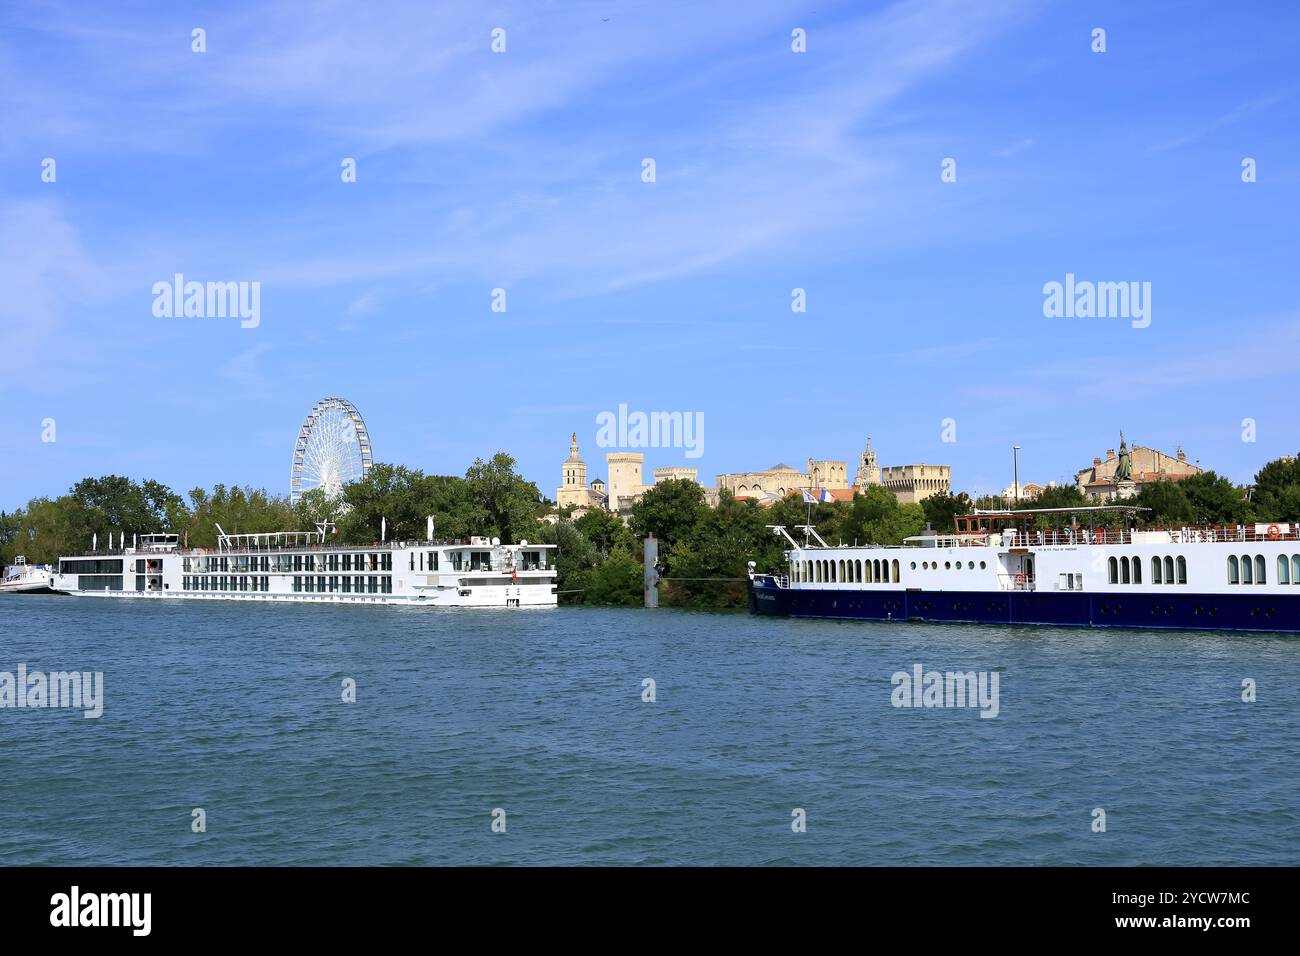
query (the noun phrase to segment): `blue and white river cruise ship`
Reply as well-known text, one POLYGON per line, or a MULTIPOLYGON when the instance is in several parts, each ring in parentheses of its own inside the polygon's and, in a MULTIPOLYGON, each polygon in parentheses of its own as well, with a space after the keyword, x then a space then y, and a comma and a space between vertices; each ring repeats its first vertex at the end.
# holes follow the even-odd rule
MULTIPOLYGON (((1052 531, 1026 530, 1019 526, 1055 509, 976 513, 957 517, 952 534, 927 533, 910 538, 901 546, 828 545, 810 525, 797 526, 804 539, 801 544, 781 526, 770 526, 789 543, 785 573, 750 573, 750 608, 753 613, 800 617, 1250 631, 1300 631, 1300 528, 1286 524, 1146 530, 1070 528, 1052 531)), ((1135 510, 1118 505, 1058 510, 1073 513, 1135 510)))

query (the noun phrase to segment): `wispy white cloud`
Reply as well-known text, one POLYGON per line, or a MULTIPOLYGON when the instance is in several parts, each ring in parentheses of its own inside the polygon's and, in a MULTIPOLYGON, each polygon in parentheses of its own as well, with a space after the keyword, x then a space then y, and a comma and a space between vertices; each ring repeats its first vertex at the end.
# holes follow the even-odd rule
MULTIPOLYGON (((93 16, 54 15, 31 26, 84 51, 66 124, 86 146, 102 135, 119 148, 215 150, 229 136, 277 126, 293 132, 294 149, 360 156, 363 187, 374 187, 376 171, 430 181, 428 189, 371 197, 342 216, 309 213, 267 223, 256 209, 231 210, 229 222, 179 230, 165 250, 174 261, 231 258, 226 274, 251 275, 288 290, 421 281, 428 289, 469 281, 495 286, 542 285, 551 299, 598 295, 724 269, 733 262, 780 253, 810 254, 866 232, 881 240, 916 210, 915 177, 880 156, 862 127, 902 93, 951 67, 959 57, 1014 21, 1024 4, 904 0, 869 16, 832 5, 834 22, 811 30, 808 54, 789 51, 789 12, 734 3, 676 8, 648 3, 624 4, 609 23, 600 4, 559 8, 517 7, 495 16, 470 3, 394 5, 383 17, 357 18, 352 4, 331 4, 307 18, 295 3, 213 11, 205 17, 209 53, 192 54, 181 17, 133 31, 97 26, 93 16), (689 107, 676 126, 658 124, 650 137, 636 113, 663 109, 661 85, 689 107), (741 99, 718 94, 730 84, 750 82, 756 65, 771 77, 771 88, 741 99), (627 114, 590 118, 583 113, 594 91, 626 102, 627 114), (507 28, 507 54, 489 52, 490 29, 507 28), (658 183, 639 181, 642 157, 657 159, 658 183), (123 110, 117 103, 142 97, 156 108, 123 110), (704 64, 698 76, 674 69, 681 62, 704 64), (114 69, 125 59, 135 67, 125 79, 114 69), (553 123, 573 128, 570 137, 555 137, 553 123)), ((33 102, 53 116, 67 85, 60 77, 43 76, 33 102)), ((114 237, 124 251, 153 239, 128 233, 114 237)), ((353 300, 352 314, 378 302, 369 289, 353 300)))
POLYGON ((994 155, 1000 158, 1010 158, 1034 146, 1036 141, 1031 137, 1026 137, 1007 146, 1001 149, 994 151, 994 155))
POLYGON ((1235 108, 1184 134, 1169 140, 1150 145, 1145 151, 1145 155, 1154 155, 1179 149, 1203 139, 1219 130, 1275 105, 1288 95, 1287 91, 1278 90, 1239 104, 1235 108))
POLYGON ((57 199, 0 201, 0 315, 0 349, 9 361, 9 375, 26 368, 35 375, 42 374, 34 367, 59 348, 75 348, 75 336, 67 334, 70 325, 86 325, 92 318, 91 308, 101 298, 106 272, 85 247, 79 231, 69 220, 57 199))
POLYGON ((260 359, 272 350, 272 346, 268 343, 259 343, 238 353, 220 366, 219 373, 223 378, 241 381, 249 381, 260 377, 260 359))

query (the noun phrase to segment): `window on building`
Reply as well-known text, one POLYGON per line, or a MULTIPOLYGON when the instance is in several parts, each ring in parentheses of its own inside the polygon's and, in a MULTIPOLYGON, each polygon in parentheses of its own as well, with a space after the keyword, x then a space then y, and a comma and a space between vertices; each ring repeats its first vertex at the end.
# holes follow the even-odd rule
POLYGON ((1187 584, 1187 569, 1186 558, 1181 555, 1176 558, 1176 571, 1178 584, 1187 584))
POLYGON ((1118 560, 1113 556, 1108 559, 1108 580, 1110 584, 1115 584, 1119 583, 1119 579, 1118 560))
POLYGON ((1243 555, 1241 558, 1241 584, 1253 584, 1253 561, 1249 555, 1243 555))
POLYGON ((1138 584, 1142 584, 1142 570, 1141 559, 1136 556, 1132 558, 1132 565, 1133 583, 1138 584))
POLYGON ((1266 563, 1265 558, 1260 554, 1255 557, 1255 583, 1259 585, 1266 585, 1266 563))
POLYGON ((1277 560, 1277 584, 1284 585, 1290 583, 1290 561, 1287 555, 1278 555, 1277 560))
POLYGON ((1234 555, 1230 555, 1227 560, 1228 572, 1228 583, 1234 585, 1239 583, 1239 563, 1238 558, 1234 555))
POLYGON ((1153 556, 1151 559, 1151 567, 1152 583, 1157 585, 1162 583, 1162 562, 1159 556, 1153 556))
POLYGON ((900 567, 898 559, 892 559, 892 582, 897 584, 900 580, 900 567))

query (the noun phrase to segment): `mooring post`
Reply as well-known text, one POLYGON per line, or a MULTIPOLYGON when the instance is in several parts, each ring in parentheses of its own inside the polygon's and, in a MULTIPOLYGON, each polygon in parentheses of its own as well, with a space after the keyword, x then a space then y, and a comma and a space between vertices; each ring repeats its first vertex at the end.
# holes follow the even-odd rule
POLYGON ((658 579, 657 563, 658 549, 657 539, 651 534, 644 539, 644 607, 649 608, 658 608, 658 593, 657 589, 658 579))

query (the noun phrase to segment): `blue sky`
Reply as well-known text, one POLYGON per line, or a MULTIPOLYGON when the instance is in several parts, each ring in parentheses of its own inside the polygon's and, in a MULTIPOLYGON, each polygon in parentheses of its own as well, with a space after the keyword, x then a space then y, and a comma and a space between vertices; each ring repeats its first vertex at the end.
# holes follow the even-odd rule
POLYGON ((704 413, 704 457, 650 448, 646 466, 697 464, 703 477, 818 457, 856 460, 869 433, 883 463, 949 462, 957 487, 987 491, 1010 483, 1010 445, 1020 443, 1021 480, 1064 480, 1126 435, 1245 481, 1267 459, 1298 451, 1300 96, 1295 68, 1300 5, 1282 3, 602 2, 328 4, 10 4, 0 6, 0 485, 0 509, 99 473, 156 478, 181 491, 225 481, 284 491, 299 421, 318 397, 345 395, 365 414, 378 459, 448 474, 503 449, 550 495, 576 429, 593 476, 605 474, 595 415, 616 407, 704 413), (180 272, 192 280, 261 282, 261 325, 247 330, 230 318, 155 318, 151 286, 180 272), (1152 321, 1043 317, 1043 284, 1065 278, 1152 283, 1152 321), (342 158, 357 159, 358 182, 340 182, 342 158), (1257 160, 1258 182, 1241 182, 1242 158, 1257 160), (807 313, 790 311, 794 287, 807 289, 807 313), (508 313, 489 310, 496 287, 507 289, 508 313), (791 52, 792 29, 807 30, 807 53, 791 52), (956 159, 957 182, 940 182, 940 162, 956 159), (192 28, 206 30, 207 53, 191 52, 192 28), (493 28, 506 29, 506 53, 490 52, 493 28), (1106 53, 1091 52, 1093 27, 1106 29, 1106 53), (657 182, 641 182, 642 158, 655 159, 657 182), (56 159, 57 181, 41 182, 43 158, 56 159), (55 419, 58 440, 42 443, 42 419, 55 419), (1242 441, 1244 418, 1256 421, 1257 441, 1242 441))

